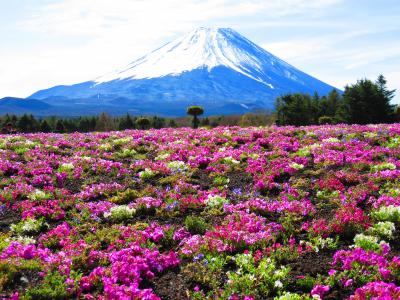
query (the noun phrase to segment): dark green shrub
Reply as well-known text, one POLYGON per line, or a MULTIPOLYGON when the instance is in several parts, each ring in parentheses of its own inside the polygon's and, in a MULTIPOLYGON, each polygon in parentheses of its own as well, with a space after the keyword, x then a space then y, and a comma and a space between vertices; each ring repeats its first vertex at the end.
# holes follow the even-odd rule
POLYGON ((328 116, 321 116, 320 118, 319 116, 318 123, 322 125, 327 124, 332 124, 333 122, 332 118, 328 116))
POLYGON ((207 225, 205 221, 202 217, 192 216, 187 216, 184 222, 186 229, 192 234, 201 234, 201 235, 205 233, 207 229, 207 225))

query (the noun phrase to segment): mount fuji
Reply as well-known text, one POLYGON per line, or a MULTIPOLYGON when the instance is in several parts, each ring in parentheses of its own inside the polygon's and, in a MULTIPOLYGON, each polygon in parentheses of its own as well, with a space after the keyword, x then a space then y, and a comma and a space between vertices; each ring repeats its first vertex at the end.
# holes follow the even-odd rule
POLYGON ((189 105, 200 105, 204 107, 207 114, 231 114, 248 112, 258 109, 273 109, 275 98, 286 93, 298 92, 324 95, 330 92, 333 87, 299 70, 263 49, 230 28, 202 28, 194 30, 140 58, 121 69, 85 82, 68 86, 62 85, 39 91, 27 98, 46 103, 43 109, 35 112, 45 114, 74 115, 93 114, 105 111, 114 114, 154 114, 164 116, 179 116, 185 114, 185 108, 189 105))

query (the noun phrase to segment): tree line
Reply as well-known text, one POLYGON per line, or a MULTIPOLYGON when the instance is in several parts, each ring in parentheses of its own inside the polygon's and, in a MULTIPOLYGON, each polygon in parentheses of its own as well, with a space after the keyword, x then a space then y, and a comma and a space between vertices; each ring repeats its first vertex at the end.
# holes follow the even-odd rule
POLYGON ((326 96, 321 97, 317 94, 312 95, 296 93, 284 95, 276 99, 276 121, 278 125, 293 125, 297 126, 317 124, 334 124, 339 123, 360 124, 389 123, 398 121, 398 116, 397 107, 389 102, 394 98, 395 90, 389 90, 386 85, 387 81, 382 74, 374 82, 368 79, 358 80, 356 84, 346 86, 343 94, 334 89, 326 96))
POLYGON ((24 133, 41 132, 53 132, 64 133, 77 132, 106 131, 132 129, 154 128, 171 127, 175 127, 177 123, 172 119, 169 120, 155 116, 150 118, 132 116, 128 114, 121 117, 113 117, 105 113, 103 113, 98 116, 82 117, 71 118, 49 117, 40 118, 32 115, 25 114, 21 116, 7 114, 1 117, 0 118, 0 124, 3 132, 11 130, 24 133))
POLYGON ((367 79, 358 80, 356 84, 346 86, 343 93, 335 89, 325 96, 296 93, 284 95, 276 99, 276 111, 273 113, 269 111, 259 111, 242 115, 214 116, 199 118, 204 112, 204 108, 200 106, 191 106, 187 108, 187 114, 193 116, 192 120, 187 117, 173 118, 133 116, 127 114, 123 116, 113 116, 103 113, 98 116, 68 118, 48 117, 41 118, 26 114, 20 116, 7 114, 0 117, 0 128, 2 133, 11 133, 20 132, 24 133, 45 132, 69 133, 74 132, 109 131, 132 129, 142 129, 172 127, 185 127, 192 126, 196 128, 200 126, 205 127, 228 126, 263 126, 275 124, 280 125, 293 125, 298 126, 318 124, 335 124, 340 123, 361 124, 387 123, 400 121, 400 109, 390 103, 394 96, 395 90, 389 90, 386 85, 386 79, 381 74, 374 82, 367 79))
POLYGON ((275 120, 274 115, 267 111, 261 111, 242 115, 213 116, 200 118, 196 117, 196 121, 188 117, 167 118, 159 117, 141 117, 133 116, 128 114, 120 117, 114 117, 104 113, 97 116, 68 118, 52 117, 47 117, 41 118, 26 114, 20 116, 9 114, 0 117, 0 129, 2 133, 23 133, 46 132, 64 133, 81 132, 108 131, 132 129, 147 129, 154 128, 156 129, 168 127, 184 127, 195 126, 206 127, 229 126, 264 126, 273 124, 275 120))

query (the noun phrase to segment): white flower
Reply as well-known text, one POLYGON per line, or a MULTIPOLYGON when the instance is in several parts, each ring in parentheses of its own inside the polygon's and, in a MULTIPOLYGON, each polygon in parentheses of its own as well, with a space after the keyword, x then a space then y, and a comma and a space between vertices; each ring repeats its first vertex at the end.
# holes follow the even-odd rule
POLYGON ((31 200, 43 200, 48 198, 48 195, 42 191, 38 189, 36 189, 26 197, 31 200))
POLYGON ((167 164, 167 165, 169 169, 173 172, 182 172, 187 170, 188 168, 184 162, 182 161, 172 161, 167 164))
POLYGON ((339 143, 340 141, 340 140, 334 137, 330 137, 332 138, 323 139, 322 142, 329 143, 339 143))
POLYGON ((226 163, 231 164, 240 164, 240 161, 237 160, 230 156, 226 157, 222 160, 226 163))
POLYGON ((276 282, 275 280, 274 286, 277 288, 282 288, 283 287, 283 283, 279 280, 277 280, 276 282))
POLYGON ((145 170, 138 173, 138 176, 143 179, 146 179, 154 176, 155 175, 153 171, 151 169, 147 168, 145 168, 145 170))
POLYGON ((230 202, 225 198, 218 195, 208 195, 208 196, 205 202, 207 206, 212 207, 210 208, 218 207, 222 207, 223 204, 228 203, 230 202))
POLYGON ((70 171, 74 170, 75 167, 74 167, 73 163, 62 163, 60 167, 60 170, 63 171, 70 171))
POLYGON ((111 208, 109 212, 103 213, 104 217, 110 217, 110 218, 115 220, 120 221, 131 218, 136 211, 134 208, 131 208, 126 205, 118 205, 120 206, 115 206, 111 208))

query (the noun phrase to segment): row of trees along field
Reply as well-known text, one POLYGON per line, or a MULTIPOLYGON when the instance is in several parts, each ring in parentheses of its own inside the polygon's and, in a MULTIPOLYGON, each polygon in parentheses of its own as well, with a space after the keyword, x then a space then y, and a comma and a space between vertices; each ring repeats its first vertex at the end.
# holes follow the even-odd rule
POLYGON ((400 121, 400 110, 390 103, 396 91, 387 89, 385 79, 381 74, 374 83, 367 79, 359 80, 356 84, 345 87, 344 94, 334 89, 326 96, 302 94, 289 94, 276 98, 276 112, 264 111, 259 111, 242 115, 218 116, 199 118, 204 112, 205 108, 198 106, 187 107, 187 114, 193 117, 165 118, 155 116, 151 117, 139 117, 129 115, 114 117, 104 113, 98 116, 67 118, 52 117, 36 118, 32 115, 26 115, 19 116, 6 114, 0 117, 0 127, 3 133, 24 132, 56 132, 63 133, 76 132, 107 131, 131 129, 141 129, 171 127, 185 127, 192 126, 196 128, 200 126, 205 127, 228 126, 262 126, 271 125, 275 123, 279 125, 293 125, 332 124, 339 123, 362 124, 385 123, 400 121))
POLYGON ((347 123, 354 124, 388 123, 397 121, 398 116, 395 106, 390 104, 390 102, 394 96, 395 90, 389 90, 386 85, 386 79, 381 74, 375 82, 367 79, 358 80, 356 84, 346 86, 343 95, 336 90, 333 90, 326 96, 321 97, 316 94, 313 96, 298 93, 285 95, 277 98, 276 103, 276 108, 277 124, 282 125, 299 125, 347 123))
POLYGON ((131 129, 141 129, 171 127, 183 127, 196 126, 205 127, 228 126, 264 126, 273 124, 275 120, 274 115, 267 111, 260 111, 241 115, 215 116, 199 118, 194 123, 194 119, 190 117, 169 118, 155 117, 136 117, 128 114, 120 117, 114 117, 104 113, 98 116, 69 118, 50 117, 42 118, 37 118, 32 115, 24 115, 20 116, 7 114, 0 117, 0 128, 3 133, 9 133, 20 132, 24 133, 41 132, 48 132, 67 133, 76 132, 109 131, 131 129))

